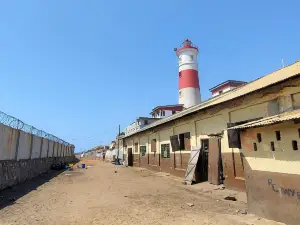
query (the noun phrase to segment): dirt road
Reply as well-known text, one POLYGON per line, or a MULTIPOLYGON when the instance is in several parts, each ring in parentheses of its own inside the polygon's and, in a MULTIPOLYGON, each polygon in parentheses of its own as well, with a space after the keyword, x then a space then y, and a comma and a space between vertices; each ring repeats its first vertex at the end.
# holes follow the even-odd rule
POLYGON ((128 168, 118 166, 116 174, 114 165, 97 161, 89 161, 87 169, 76 169, 72 172, 63 172, 48 181, 48 177, 40 178, 17 187, 0 193, 2 199, 0 211, 0 224, 16 224, 20 225, 27 224, 33 225, 50 224, 78 224, 82 225, 87 224, 199 224, 243 225, 241 224, 271 225, 280 224, 263 219, 250 214, 244 215, 236 211, 247 207, 244 203, 221 200, 205 195, 193 188, 185 186, 170 177, 163 177, 151 172, 138 169, 128 168), (194 203, 194 206, 190 206, 186 203, 194 203))

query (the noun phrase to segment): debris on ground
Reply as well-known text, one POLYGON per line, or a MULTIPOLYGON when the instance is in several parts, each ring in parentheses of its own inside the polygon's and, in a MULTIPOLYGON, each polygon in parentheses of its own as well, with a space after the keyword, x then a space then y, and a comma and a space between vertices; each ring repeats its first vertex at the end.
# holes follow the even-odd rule
POLYGON ((224 190, 225 188, 225 186, 221 186, 214 188, 214 190, 224 190))
POLYGON ((246 210, 238 210, 238 213, 245 215, 248 213, 246 210))
POLYGON ((228 196, 224 198, 225 200, 236 201, 238 200, 233 196, 228 196))
POLYGON ((193 207, 194 205, 194 203, 187 203, 188 206, 193 207))
POLYGON ((117 170, 115 170, 114 173, 117 173, 117 170))

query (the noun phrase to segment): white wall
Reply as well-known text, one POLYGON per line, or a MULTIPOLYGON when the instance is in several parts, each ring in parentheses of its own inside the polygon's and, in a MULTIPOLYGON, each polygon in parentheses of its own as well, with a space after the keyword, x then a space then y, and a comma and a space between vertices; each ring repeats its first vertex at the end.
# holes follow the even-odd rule
POLYGON ((165 114, 163 117, 161 114, 161 110, 157 111, 159 112, 159 114, 155 113, 154 118, 164 118, 172 115, 172 111, 170 110, 162 110, 166 113, 165 114))
POLYGON ((31 159, 39 158, 40 156, 40 152, 41 148, 42 140, 41 138, 34 135, 33 134, 32 150, 31 159))
POLYGON ((32 138, 31 134, 26 133, 22 131, 20 131, 19 145, 18 149, 18 153, 17 160, 24 159, 29 159, 30 155, 31 139, 32 138))
POLYGON ((49 141, 49 148, 48 157, 52 157, 53 155, 54 146, 54 142, 53 141, 49 141))
POLYGON ((14 159, 15 157, 16 151, 17 133, 18 131, 2 124, 0 124, 0 158, 1 160, 5 160, 14 159))

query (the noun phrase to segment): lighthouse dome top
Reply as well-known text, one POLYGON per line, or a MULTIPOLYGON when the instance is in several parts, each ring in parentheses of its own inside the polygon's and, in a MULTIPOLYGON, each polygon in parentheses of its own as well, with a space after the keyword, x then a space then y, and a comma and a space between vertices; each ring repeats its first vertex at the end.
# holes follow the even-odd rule
POLYGON ((176 49, 176 53, 177 55, 181 52, 186 49, 193 49, 197 51, 198 53, 198 47, 194 45, 193 44, 189 39, 185 39, 180 47, 181 48, 176 49))

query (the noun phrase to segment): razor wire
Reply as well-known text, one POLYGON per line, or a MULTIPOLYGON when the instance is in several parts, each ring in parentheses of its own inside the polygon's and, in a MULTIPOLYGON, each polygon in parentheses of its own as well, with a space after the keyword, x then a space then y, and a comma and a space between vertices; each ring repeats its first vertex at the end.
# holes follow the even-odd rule
POLYGON ((73 145, 57 137, 42 130, 40 130, 28 124, 27 124, 20 120, 12 116, 8 115, 5 113, 0 111, 0 123, 4 124, 5 125, 14 129, 15 129, 43 138, 45 138, 51 141, 57 142, 66 146, 73 146, 73 145))

